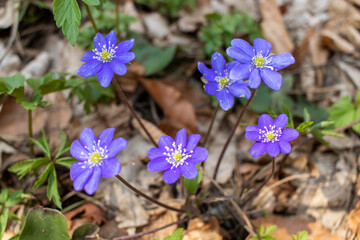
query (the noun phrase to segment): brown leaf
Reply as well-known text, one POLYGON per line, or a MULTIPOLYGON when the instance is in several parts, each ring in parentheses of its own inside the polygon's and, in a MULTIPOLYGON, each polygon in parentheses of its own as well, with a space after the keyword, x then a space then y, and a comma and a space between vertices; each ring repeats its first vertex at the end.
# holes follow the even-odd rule
MULTIPOLYGON (((165 135, 165 133, 152 123, 146 120, 141 118, 141 121, 146 129, 147 129, 149 133, 153 138, 156 141, 154 142, 159 142, 159 138, 164 135, 165 135)), ((140 132, 142 136, 149 140, 145 132, 141 127, 138 121, 134 118, 132 120, 132 125, 140 132)))
POLYGON ((349 227, 353 233, 354 234, 356 234, 357 238, 360 239, 360 201, 359 201, 356 206, 356 208, 351 211, 349 215, 348 223, 349 227))
POLYGON ((211 216, 208 224, 204 222, 199 218, 191 219, 188 225, 188 229, 185 231, 183 240, 222 240, 223 238, 220 234, 220 226, 218 221, 215 217, 211 216))

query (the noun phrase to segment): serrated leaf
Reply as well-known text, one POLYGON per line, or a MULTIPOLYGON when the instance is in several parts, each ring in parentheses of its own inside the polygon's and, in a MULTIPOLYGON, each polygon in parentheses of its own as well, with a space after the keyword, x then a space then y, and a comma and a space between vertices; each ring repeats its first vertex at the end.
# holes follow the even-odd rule
POLYGON ((42 101, 38 103, 38 106, 42 108, 47 108, 53 105, 51 102, 46 101, 42 101))
POLYGON ((5 231, 8 219, 9 214, 9 210, 10 209, 6 208, 5 209, 0 215, 0 239, 2 239, 2 237, 5 231))
POLYGON ((65 133, 62 129, 59 129, 60 137, 60 144, 59 149, 55 157, 56 158, 57 158, 66 153, 69 152, 70 148, 70 144, 67 143, 67 137, 65 133))
POLYGON ((9 193, 9 189, 7 188, 3 188, 2 190, 1 188, 0 197, 0 203, 4 204, 6 200, 8 197, 9 193))
POLYGON ((42 131, 42 135, 41 139, 37 140, 35 139, 31 139, 31 141, 32 141, 39 147, 40 147, 45 154, 46 157, 50 159, 51 155, 51 153, 50 148, 45 135, 45 131, 43 129, 42 131))
POLYGON ((274 231, 276 230, 277 226, 278 225, 272 225, 267 227, 266 226, 264 233, 264 235, 269 235, 274 231))
POLYGON ((37 180, 33 186, 33 189, 36 189, 45 181, 53 167, 53 163, 49 163, 43 173, 39 176, 37 180))
POLYGON ((79 33, 79 29, 78 28, 80 24, 81 16, 80 10, 76 0, 54 0, 53 5, 54 18, 56 22, 57 27, 62 27, 62 31, 69 41, 73 46, 76 44, 77 37, 79 33))
POLYGON ((64 158, 60 158, 56 160, 56 163, 63 166, 70 168, 72 164, 78 161, 78 160, 72 157, 62 157, 64 158))
POLYGON ((22 179, 26 174, 32 170, 32 167, 36 159, 32 159, 24 161, 23 161, 13 164, 9 169, 8 167, 8 171, 15 173, 19 176, 19 179, 22 179))
POLYGON ((183 235, 184 229, 182 228, 180 228, 176 230, 172 233, 172 235, 165 238, 163 239, 166 240, 182 240, 183 238, 182 233, 183 235))
POLYGON ((100 1, 98 0, 81 0, 86 4, 91 6, 95 6, 100 5, 100 1))
POLYGON ((60 202, 60 197, 58 191, 57 182, 56 171, 54 166, 53 164, 49 174, 49 175, 47 187, 47 195, 49 200, 53 200, 53 201, 61 210, 62 206, 61 201, 60 202))
POLYGON ((20 74, 17 74, 12 76, 6 77, 0 77, 0 94, 6 93, 7 94, 11 95, 14 91, 16 89, 20 88, 24 86, 25 79, 24 75, 20 74))
POLYGON ((22 197, 23 193, 23 191, 21 190, 17 190, 19 191, 15 191, 10 194, 8 199, 6 200, 5 205, 6 207, 10 207, 15 205, 19 203, 22 197))
POLYGON ((346 96, 341 98, 338 102, 329 107, 327 110, 329 114, 329 118, 327 119, 334 121, 334 127, 337 128, 347 125, 354 121, 355 109, 355 108, 351 100, 350 96, 346 96))

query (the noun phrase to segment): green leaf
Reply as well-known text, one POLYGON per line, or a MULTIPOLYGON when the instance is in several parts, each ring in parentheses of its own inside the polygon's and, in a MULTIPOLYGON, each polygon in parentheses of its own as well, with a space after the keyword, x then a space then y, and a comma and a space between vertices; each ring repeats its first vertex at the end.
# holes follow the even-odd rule
POLYGON ((36 189, 45 181, 53 167, 53 163, 49 163, 44 171, 38 178, 38 179, 33 186, 33 189, 36 189))
POLYGON ((56 171, 54 165, 52 165, 52 168, 51 168, 48 180, 47 189, 47 195, 49 200, 53 200, 53 201, 61 210, 62 206, 61 201, 60 202, 60 197, 58 191, 57 182, 56 171))
POLYGON ((58 151, 55 157, 56 158, 57 158, 68 152, 69 152, 70 148, 70 144, 67 143, 67 137, 65 133, 62 129, 59 129, 60 135, 60 146, 58 151))
POLYGON ((34 165, 41 165, 49 160, 47 159, 49 158, 38 158, 36 159, 32 159, 24 161, 19 162, 14 164, 9 168, 8 167, 8 171, 15 173, 19 176, 19 179, 23 178, 27 173, 34 169, 34 165))
POLYGON ((266 107, 265 108, 266 113, 270 115, 272 118, 276 118, 277 116, 277 114, 273 111, 266 107))
POLYGON ((7 188, 3 188, 2 190, 1 188, 0 197, 0 203, 4 204, 6 200, 8 197, 9 193, 9 189, 7 188))
POLYGON ((31 209, 28 213, 25 220, 24 226, 20 234, 19 239, 20 240, 48 239, 55 240, 69 240, 69 237, 66 218, 58 210, 45 208, 38 208, 36 209, 31 209))
POLYGON ((5 231, 7 224, 9 214, 9 210, 10 209, 6 208, 5 209, 0 215, 0 239, 2 239, 2 237, 5 231))
POLYGON ((0 77, 0 94, 6 93, 10 95, 13 94, 14 90, 20 88, 24 86, 25 79, 24 75, 20 74, 17 74, 12 76, 6 77, 0 77))
POLYGON ((299 233, 298 232, 297 240, 307 240, 308 234, 309 233, 305 230, 303 231, 299 233))
POLYGON ((346 96, 341 98, 338 102, 329 107, 327 110, 329 114, 329 118, 327 119, 334 121, 334 126, 335 128, 339 128, 349 124, 355 121, 355 109, 354 105, 351 101, 351 100, 350 96, 346 96))
POLYGON ((304 118, 304 122, 309 122, 310 120, 310 115, 307 109, 308 108, 304 108, 303 113, 304 118))
POLYGON ((19 203, 22 198, 28 198, 28 196, 24 194, 22 190, 17 190, 19 191, 15 191, 10 194, 8 199, 6 200, 5 205, 6 207, 10 207, 15 205, 19 203))
POLYGON ((264 235, 269 235, 274 231, 276 230, 277 226, 278 225, 272 225, 265 228, 265 230, 264 235))
POLYGON ((198 174, 195 178, 191 179, 188 179, 184 177, 184 183, 186 188, 189 193, 190 194, 194 194, 196 191, 198 186, 201 181, 203 174, 203 170, 199 170, 198 173, 198 174))
POLYGON ((288 122, 286 126, 286 127, 290 128, 294 128, 293 117, 292 119, 292 114, 289 108, 283 103, 283 109, 284 113, 288 116, 288 122))
POLYGON ((62 157, 64 158, 60 158, 56 160, 56 163, 66 167, 70 168, 72 164, 78 161, 78 160, 72 157, 62 157))
POLYGON ((19 234, 17 234, 15 235, 8 240, 19 240, 19 234))
POLYGON ((79 29, 78 28, 80 24, 81 16, 80 10, 76 0, 54 0, 53 5, 54 18, 56 22, 57 27, 62 27, 62 31, 69 41, 73 46, 76 44, 77 37, 79 33, 79 29))
POLYGON ((84 224, 76 228, 72 236, 71 240, 97 240, 100 238, 96 236, 98 231, 99 231, 99 227, 93 224, 84 224))
POLYGON ((46 157, 50 159, 51 157, 51 152, 49 146, 49 145, 46 138, 44 128, 42 131, 42 136, 40 140, 32 139, 31 140, 38 146, 42 149, 45 154, 46 157))
POLYGON ((31 99, 32 100, 29 100, 24 97, 19 97, 15 100, 20 103, 24 109, 29 110, 36 110, 36 108, 41 101, 43 96, 39 93, 34 93, 34 94, 31 99))
POLYGON ((100 5, 100 1, 98 0, 82 0, 84 3, 90 6, 95 6, 100 5))
POLYGON ((302 122, 296 129, 300 134, 304 134, 308 133, 309 129, 309 127, 311 127, 312 126, 314 122, 313 121, 310 121, 306 122, 302 122))
POLYGON ((182 228, 180 228, 176 230, 172 233, 172 235, 165 238, 163 239, 166 240, 182 240, 183 238, 182 233, 183 235, 184 229, 182 228))

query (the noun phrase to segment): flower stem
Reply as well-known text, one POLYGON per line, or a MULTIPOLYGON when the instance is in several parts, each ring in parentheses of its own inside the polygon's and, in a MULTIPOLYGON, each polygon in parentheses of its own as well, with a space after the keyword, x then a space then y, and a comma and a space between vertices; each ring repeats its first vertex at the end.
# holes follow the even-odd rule
POLYGON ((115 0, 115 15, 116 13, 115 20, 115 25, 117 33, 118 39, 120 41, 121 41, 120 28, 119 12, 120 0, 115 0))
POLYGON ((119 175, 117 175, 116 178, 118 179, 129 188, 137 194, 154 203, 160 206, 170 210, 182 213, 184 212, 184 210, 172 207, 157 200, 149 196, 137 189, 124 179, 119 175))
POLYGON ((141 127, 142 128, 149 139, 153 144, 155 147, 159 147, 158 146, 156 142, 150 134, 146 128, 143 124, 140 118, 137 114, 129 101, 123 91, 118 81, 117 80, 117 76, 116 74, 112 81, 121 100, 125 103, 132 114, 138 122, 141 127))
POLYGON ((254 96, 257 89, 254 89, 249 100, 248 100, 240 113, 240 114, 229 136, 221 152, 217 162, 213 176, 213 179, 217 180, 216 179, 217 173, 221 162, 229 144, 236 130, 236 129, 240 122, 250 103, 254 96))
POLYGON ((34 155, 34 146, 32 140, 33 136, 32 125, 32 110, 28 110, 28 126, 29 142, 30 153, 33 157, 34 155))
POLYGON ((272 159, 272 169, 270 174, 258 188, 248 197, 243 201, 241 205, 244 206, 257 195, 260 191, 267 183, 272 177, 274 173, 276 165, 275 158, 274 156, 272 159))
POLYGON ((213 125, 214 121, 216 117, 216 115, 220 107, 219 105, 219 103, 213 113, 212 117, 211 122, 208 129, 204 139, 204 142, 202 144, 203 147, 205 147, 208 139, 210 135, 213 125))
POLYGON ((98 29, 95 22, 90 9, 88 5, 84 3, 85 8, 87 12, 89 18, 92 24, 93 28, 95 31, 95 33, 98 33, 98 29))

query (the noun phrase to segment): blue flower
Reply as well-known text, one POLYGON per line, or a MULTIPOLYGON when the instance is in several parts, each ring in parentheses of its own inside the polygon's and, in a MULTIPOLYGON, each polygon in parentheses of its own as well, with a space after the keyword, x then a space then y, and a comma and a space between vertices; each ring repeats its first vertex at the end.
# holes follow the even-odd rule
POLYGON ((170 184, 176 182, 182 174, 185 178, 192 179, 197 176, 198 172, 196 164, 206 160, 208 152, 204 147, 195 147, 200 139, 200 134, 194 134, 186 138, 186 129, 181 129, 176 135, 175 140, 169 136, 165 135, 160 137, 159 142, 159 148, 151 148, 148 152, 148 156, 150 160, 147 167, 150 172, 164 171, 163 176, 164 181, 170 184))
POLYGON ((70 152, 73 157, 80 161, 73 163, 70 169, 70 178, 74 181, 73 185, 75 190, 80 191, 83 187, 86 193, 90 195, 94 194, 98 186, 100 177, 112 177, 119 174, 121 167, 120 163, 115 156, 126 147, 127 141, 123 138, 117 138, 113 140, 114 128, 105 129, 100 135, 98 139, 91 128, 85 128, 80 135, 80 140, 76 140, 71 144, 70 152))
POLYGON ((87 63, 83 64, 77 72, 80 76, 84 77, 88 77, 96 74, 101 86, 108 87, 113 77, 114 72, 119 75, 124 75, 127 70, 125 64, 131 61, 135 58, 135 54, 133 52, 129 52, 133 46, 135 41, 134 39, 124 41, 116 45, 117 41, 116 35, 114 31, 111 31, 105 38, 101 33, 97 33, 94 39, 94 44, 95 50, 86 52, 80 60, 87 63))
POLYGON ((249 78, 249 87, 254 89, 259 87, 262 79, 269 88, 277 91, 281 88, 283 80, 282 75, 277 72, 276 69, 282 69, 290 65, 295 63, 295 59, 291 54, 287 52, 280 55, 270 55, 272 48, 272 44, 263 39, 258 38, 254 40, 254 48, 247 42, 241 39, 233 39, 231 42, 232 47, 226 48, 227 55, 235 59, 242 64, 235 66, 230 73, 230 78, 239 78, 244 79, 249 78))
POLYGON ((241 80, 245 78, 235 78, 228 75, 234 67, 240 64, 235 61, 231 62, 227 64, 224 58, 220 53, 217 52, 213 54, 211 59, 212 69, 207 68, 204 63, 200 62, 198 64, 198 70, 202 73, 204 78, 208 81, 205 86, 205 92, 210 95, 215 95, 218 101, 221 108, 226 111, 233 107, 234 101, 234 97, 243 97, 247 99, 251 96, 251 91, 247 88, 248 84, 241 80))
POLYGON ((280 152, 287 154, 291 152, 291 146, 288 142, 298 138, 299 134, 297 130, 290 128, 284 129, 288 121, 288 118, 286 114, 278 115, 274 121, 271 116, 267 114, 264 114, 259 117, 258 122, 258 126, 250 126, 246 127, 245 132, 246 130, 245 137, 249 140, 257 141, 252 146, 250 150, 250 154, 254 157, 258 157, 266 152, 272 157, 276 157, 280 152))

